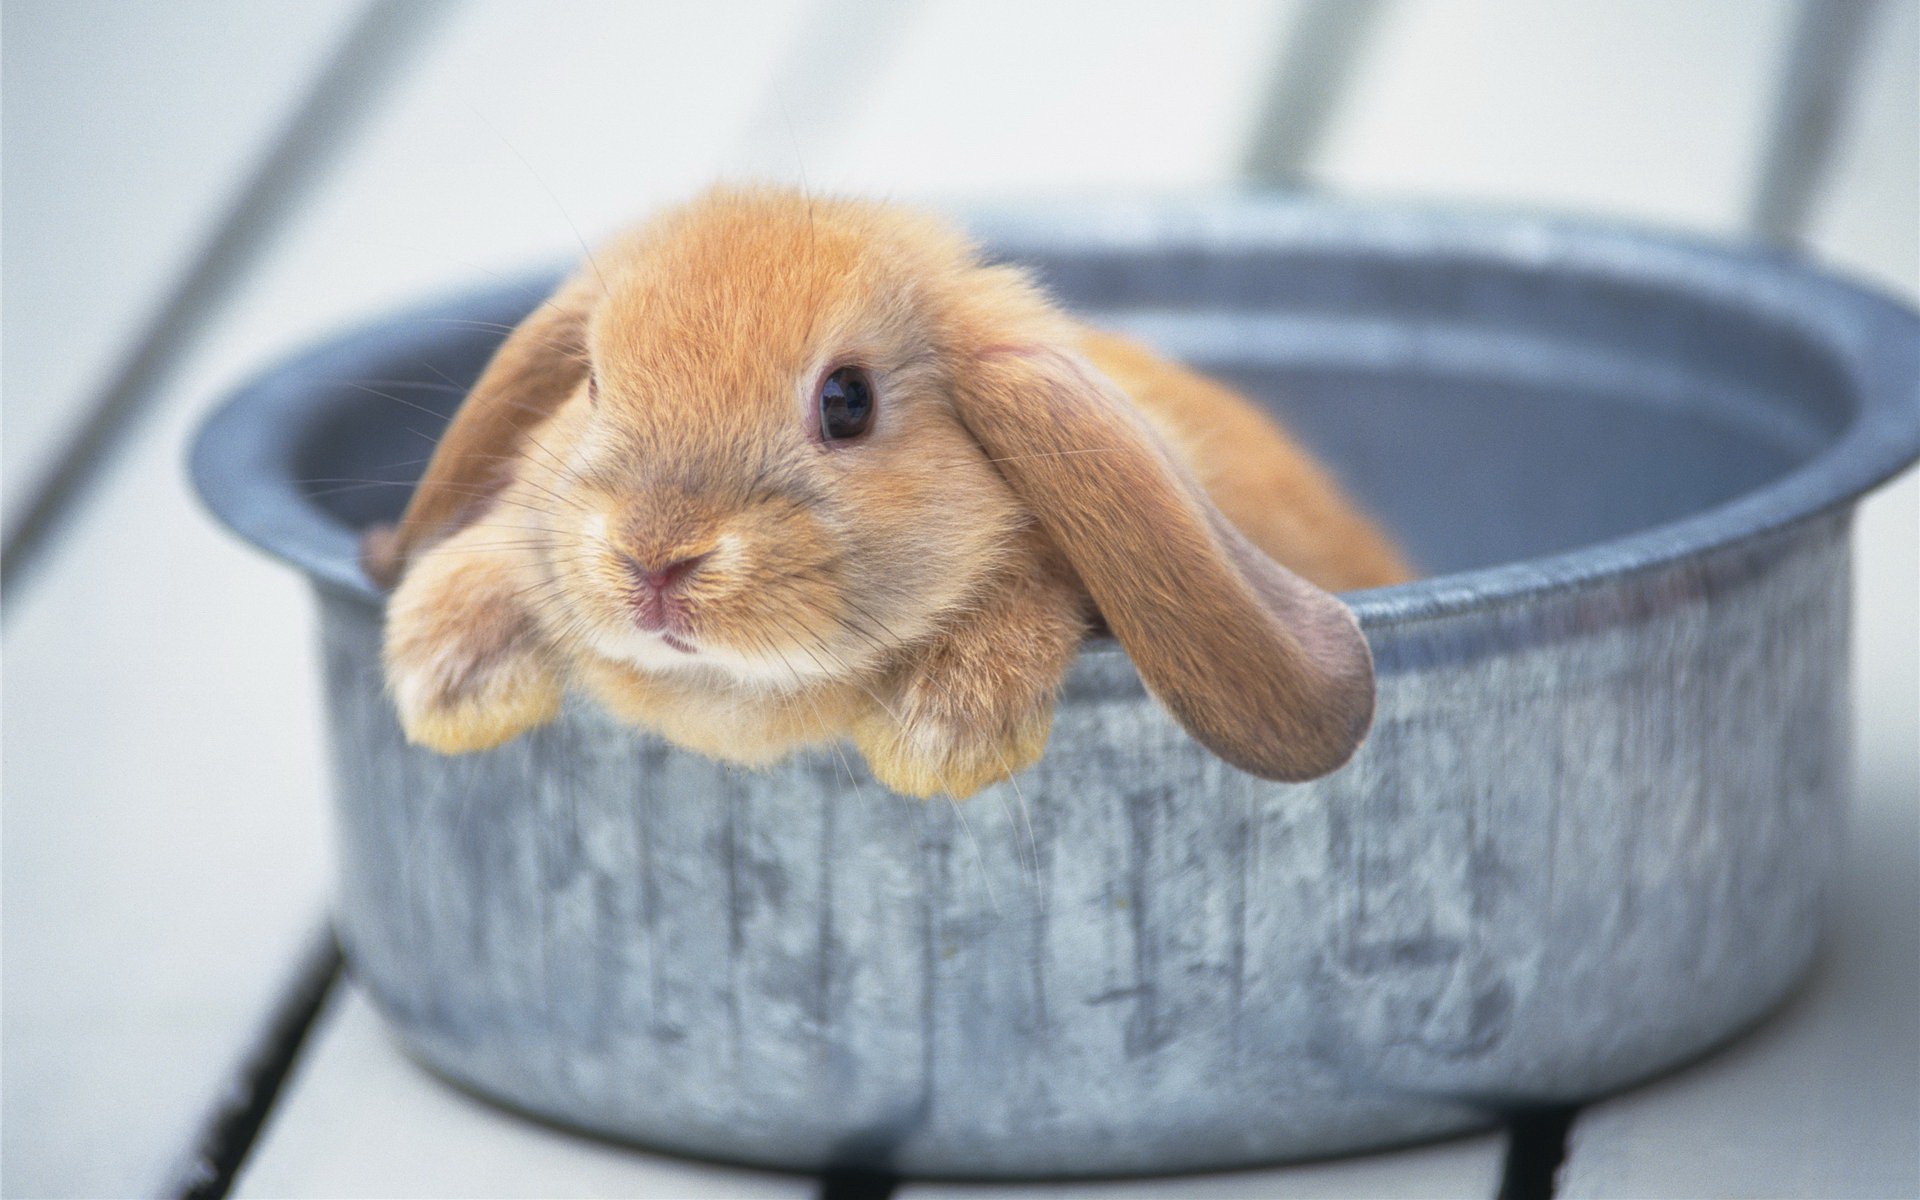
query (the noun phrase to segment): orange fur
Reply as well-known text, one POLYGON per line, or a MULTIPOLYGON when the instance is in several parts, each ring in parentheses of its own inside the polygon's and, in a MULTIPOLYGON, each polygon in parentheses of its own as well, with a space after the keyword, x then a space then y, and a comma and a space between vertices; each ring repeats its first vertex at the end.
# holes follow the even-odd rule
POLYGON ((1406 577, 1398 555, 1317 466, 1247 403, 1216 383, 1121 340, 1074 325, 1013 268, 980 266, 970 245, 938 222, 893 207, 763 190, 717 190, 642 227, 602 252, 508 339, 452 423, 399 527, 367 540, 369 571, 399 582, 389 608, 386 669, 408 736, 447 753, 483 748, 553 717, 561 685, 580 686, 619 717, 719 759, 765 764, 798 747, 849 739, 885 785, 903 793, 964 795, 1033 763, 1044 747, 1057 685, 1092 618, 1104 617, 1173 714, 1230 761, 1275 778, 1299 778, 1333 769, 1359 743, 1372 707, 1365 646, 1343 605, 1272 559, 1327 587, 1373 586, 1406 577), (879 399, 873 431, 855 442, 827 444, 810 432, 817 381, 848 363, 870 373, 879 399), (637 577, 688 560, 671 627, 652 633, 636 622, 637 577))
POLYGON ((1413 572, 1391 541, 1343 494, 1329 474, 1256 406, 1218 382, 1118 336, 1088 328, 1080 337, 1079 351, 1137 405, 1174 446, 1225 516, 1266 554, 1324 589, 1344 591, 1392 585, 1413 578, 1413 572))

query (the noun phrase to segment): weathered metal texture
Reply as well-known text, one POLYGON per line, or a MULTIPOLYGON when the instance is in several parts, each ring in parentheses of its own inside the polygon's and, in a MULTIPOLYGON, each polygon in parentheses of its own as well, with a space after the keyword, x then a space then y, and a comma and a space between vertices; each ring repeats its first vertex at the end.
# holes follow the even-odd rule
POLYGON ((545 1117, 674 1150, 772 1164, 871 1163, 914 1174, 1031 1175, 1181 1170, 1338 1152, 1487 1125, 1508 1104, 1589 1097, 1684 1061, 1757 1019, 1790 990, 1813 956, 1847 790, 1847 525, 1853 500, 1920 449, 1920 331, 1911 314, 1800 267, 1651 237, 1552 225, 1238 201, 995 219, 987 228, 1076 303, 1267 395, 1437 575, 1354 598, 1381 670, 1376 730, 1349 768, 1306 786, 1268 784, 1225 767, 1189 740, 1153 703, 1116 647, 1091 645, 1071 672, 1045 761, 960 807, 890 796, 851 757, 821 751, 763 772, 736 771, 631 732, 576 703, 556 726, 484 755, 449 760, 404 746, 381 690, 375 598, 351 563, 351 525, 399 502, 299 487, 295 479, 364 475, 412 453, 397 430, 420 415, 326 381, 361 377, 446 409, 487 345, 437 318, 511 319, 533 302, 515 290, 463 297, 332 345, 263 378, 210 423, 195 452, 200 487, 225 520, 317 579, 330 692, 342 872, 337 922, 352 965, 412 1052, 451 1079, 545 1117))

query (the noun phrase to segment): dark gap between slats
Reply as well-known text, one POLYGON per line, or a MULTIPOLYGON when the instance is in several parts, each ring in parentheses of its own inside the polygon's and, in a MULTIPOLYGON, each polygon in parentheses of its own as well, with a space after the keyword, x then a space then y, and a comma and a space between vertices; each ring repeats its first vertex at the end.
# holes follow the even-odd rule
POLYGON ((1570 1128, 1577 1111, 1573 1105, 1534 1109, 1514 1114, 1509 1122, 1506 1152, 1498 1200, 1551 1200, 1556 1190, 1557 1174, 1565 1159, 1570 1128))
POLYGON ((854 1168, 832 1168, 822 1173, 818 1195, 819 1200, 890 1200, 900 1182, 898 1177, 888 1172, 854 1168))
POLYGON ((1251 184, 1271 188, 1297 188, 1309 183, 1308 175, 1325 133, 1346 96, 1384 5, 1382 0, 1311 0, 1282 32, 1282 42, 1267 72, 1266 91, 1242 155, 1241 173, 1251 184))
POLYGON ((1777 73, 1777 93, 1748 216, 1753 232, 1769 242, 1790 246, 1800 243, 1825 185, 1863 74, 1861 66, 1879 0, 1821 0, 1801 4, 1795 29, 1777 73))
POLYGON ((212 1112, 180 1177, 168 1193, 186 1200, 221 1200, 228 1195, 275 1104, 315 1024, 338 985, 344 961, 332 930, 328 927, 310 945, 237 1078, 212 1112))

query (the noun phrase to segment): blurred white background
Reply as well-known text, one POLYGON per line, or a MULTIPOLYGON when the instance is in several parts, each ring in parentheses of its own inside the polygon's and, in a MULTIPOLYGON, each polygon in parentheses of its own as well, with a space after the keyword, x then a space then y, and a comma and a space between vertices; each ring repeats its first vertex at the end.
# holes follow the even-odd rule
MULTIPOLYGON (((1920 3, 1829 0, 1125 0, 717 0, 705 3, 11 0, 0 10, 4 344, 0 365, 0 471, 9 537, 104 398, 132 413, 6 583, 0 890, 4 962, 0 1187, 7 1195, 128 1195, 165 1189, 323 915, 328 867, 315 665, 301 583, 216 532, 188 496, 179 467, 186 432, 220 390, 299 342, 422 293, 569 256, 587 239, 717 176, 803 178, 812 188, 929 199, 1223 189, 1260 181, 1348 194, 1582 212, 1735 239, 1751 236, 1788 61, 1803 22, 1864 12, 1862 49, 1845 71, 1831 150, 1799 229, 1809 254, 1912 301, 1920 299, 1920 3), (1261 133, 1276 94, 1301 122, 1261 133), (1330 68, 1315 88, 1285 92, 1308 69, 1330 68)), ((1861 760, 1856 846, 1831 968, 1805 1001, 1729 1054, 1648 1090, 1589 1109, 1576 1124, 1562 1194, 1920 1194, 1920 617, 1920 483, 1911 477, 1863 505, 1858 527, 1857 689, 1861 760)), ((481 1110, 398 1063, 355 997, 337 1001, 238 1182, 243 1195, 807 1194, 805 1182, 693 1167, 579 1142, 481 1110)), ((1502 1147, 1488 1138, 1371 1160, 1284 1170, 1209 1194, 1493 1194, 1502 1147)))

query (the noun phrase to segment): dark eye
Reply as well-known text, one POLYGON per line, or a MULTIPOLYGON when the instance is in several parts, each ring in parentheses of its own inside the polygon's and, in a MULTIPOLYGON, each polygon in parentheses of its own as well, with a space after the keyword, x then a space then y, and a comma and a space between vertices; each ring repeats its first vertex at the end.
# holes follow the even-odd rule
POLYGON ((819 401, 820 427, 823 438, 827 440, 843 440, 858 437, 871 427, 874 409, 872 384, 866 372, 859 367, 842 367, 832 372, 822 384, 819 401))
POLYGON ((590 371, 587 380, 587 390, 590 403, 597 402, 599 389, 598 388, 597 373, 590 371))

